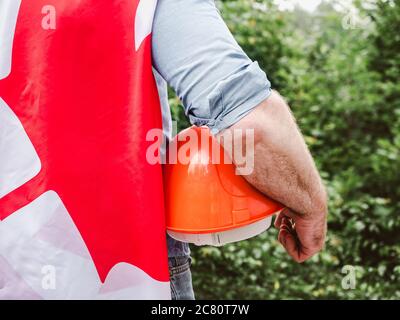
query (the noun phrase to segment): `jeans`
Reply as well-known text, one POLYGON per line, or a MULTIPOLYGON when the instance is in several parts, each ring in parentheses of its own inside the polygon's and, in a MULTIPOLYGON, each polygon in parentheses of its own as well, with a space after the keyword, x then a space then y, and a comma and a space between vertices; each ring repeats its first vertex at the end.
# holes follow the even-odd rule
POLYGON ((190 256, 179 256, 175 257, 169 257, 169 266, 170 278, 171 292, 172 300, 195 300, 192 284, 192 280, 190 268, 191 264, 191 260, 190 256))

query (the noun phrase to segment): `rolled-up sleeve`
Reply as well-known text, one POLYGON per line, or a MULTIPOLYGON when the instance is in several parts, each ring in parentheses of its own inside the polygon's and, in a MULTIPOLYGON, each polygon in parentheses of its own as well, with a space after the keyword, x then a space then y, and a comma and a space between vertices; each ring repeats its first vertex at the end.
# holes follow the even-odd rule
POLYGON ((266 75, 260 68, 257 62, 251 61, 238 44, 223 21, 213 0, 159 0, 157 7, 153 28, 153 63, 155 68, 176 92, 183 104, 186 114, 194 125, 206 125, 216 132, 231 126, 247 114, 256 106, 268 97, 271 91, 271 85, 266 75))

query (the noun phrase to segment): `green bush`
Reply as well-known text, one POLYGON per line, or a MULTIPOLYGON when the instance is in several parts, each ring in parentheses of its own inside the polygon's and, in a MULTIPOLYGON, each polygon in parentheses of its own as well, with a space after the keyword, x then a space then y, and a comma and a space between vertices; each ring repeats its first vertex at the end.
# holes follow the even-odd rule
MULTIPOLYGON (((267 73, 272 83, 288 100, 328 189, 329 197, 329 231, 325 250, 302 265, 293 263, 276 240, 277 231, 272 229, 256 238, 219 248, 207 247, 193 247, 193 279, 197 298, 226 299, 365 299, 400 299, 400 293, 400 201, 400 67, 400 1, 377 1, 367 8, 359 7, 360 16, 369 17, 371 21, 353 29, 343 28, 343 18, 346 13, 335 10, 333 4, 323 3, 313 15, 297 8, 292 12, 281 12, 269 1, 232 0, 219 3, 222 14, 235 37, 252 59, 257 60, 267 73), (357 278, 355 289, 347 290, 342 288, 343 268, 346 264, 355 267, 357 278)), ((189 126, 177 99, 170 95, 174 118, 178 120, 180 129, 189 126)))

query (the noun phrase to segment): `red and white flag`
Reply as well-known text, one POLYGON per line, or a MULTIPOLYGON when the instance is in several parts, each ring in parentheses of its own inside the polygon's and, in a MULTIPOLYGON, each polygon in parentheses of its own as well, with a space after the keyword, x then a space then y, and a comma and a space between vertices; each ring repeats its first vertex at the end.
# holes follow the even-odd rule
POLYGON ((162 127, 159 100, 151 63, 151 27, 157 0, 0 0, 0 299, 169 299, 170 293, 166 246, 161 166, 146 162, 146 150, 150 143, 146 141, 146 133, 151 129, 162 127))

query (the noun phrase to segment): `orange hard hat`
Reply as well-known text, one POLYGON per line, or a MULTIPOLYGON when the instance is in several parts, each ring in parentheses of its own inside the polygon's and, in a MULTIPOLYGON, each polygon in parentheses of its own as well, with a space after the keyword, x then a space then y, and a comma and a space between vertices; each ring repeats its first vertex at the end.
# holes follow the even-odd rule
POLYGON ((271 216, 283 209, 282 205, 268 198, 250 185, 241 175, 236 174, 235 167, 227 154, 222 147, 212 135, 207 127, 191 127, 178 134, 170 144, 168 154, 169 158, 164 168, 164 179, 165 191, 167 232, 175 239, 200 245, 220 245, 246 239, 256 235, 268 229, 271 223, 271 216), (176 151, 171 157, 171 150, 176 151))

